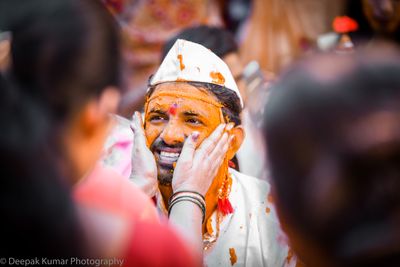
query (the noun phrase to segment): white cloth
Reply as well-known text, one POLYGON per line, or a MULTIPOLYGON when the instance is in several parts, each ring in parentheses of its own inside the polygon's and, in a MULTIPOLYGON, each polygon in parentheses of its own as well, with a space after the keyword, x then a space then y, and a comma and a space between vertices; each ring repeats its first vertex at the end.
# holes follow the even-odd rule
MULTIPOLYGON (((285 235, 281 230, 273 205, 268 199, 270 191, 270 185, 266 182, 256 178, 242 174, 232 169, 228 169, 232 176, 232 184, 231 193, 229 198, 235 213, 225 216, 220 224, 220 231, 219 236, 215 242, 208 250, 204 251, 204 263, 206 267, 227 266, 232 266, 230 249, 234 249, 237 259, 233 266, 261 267, 269 267, 296 266, 296 260, 289 248, 287 244, 285 235)), ((217 212, 215 211, 211 217, 213 232, 215 235, 216 231, 217 212)), ((157 197, 157 206, 161 212, 165 212, 165 208, 159 194, 157 197)))
POLYGON ((265 146, 263 138, 261 133, 256 127, 252 121, 249 112, 246 108, 241 112, 242 126, 244 129, 246 135, 242 144, 236 154, 238 160, 240 171, 241 173, 255 177, 265 180, 268 178, 268 168, 266 159, 265 146))

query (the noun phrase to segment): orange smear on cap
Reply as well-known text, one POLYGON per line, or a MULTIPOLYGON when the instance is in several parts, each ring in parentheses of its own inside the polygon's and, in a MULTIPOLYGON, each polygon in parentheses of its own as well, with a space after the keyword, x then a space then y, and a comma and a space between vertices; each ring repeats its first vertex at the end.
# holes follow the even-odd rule
POLYGON ((237 261, 237 258, 236 253, 234 248, 229 248, 230 259, 232 267, 237 261))
POLYGON ((267 201, 270 203, 274 203, 274 201, 273 197, 271 193, 269 193, 267 197, 267 201))
POLYGON ((180 70, 182 71, 185 67, 185 65, 183 63, 183 58, 181 54, 180 53, 177 57, 179 61, 180 65, 180 70))
POLYGON ((210 77, 212 78, 212 82, 218 84, 223 85, 225 83, 225 79, 223 75, 219 72, 210 72, 210 77))

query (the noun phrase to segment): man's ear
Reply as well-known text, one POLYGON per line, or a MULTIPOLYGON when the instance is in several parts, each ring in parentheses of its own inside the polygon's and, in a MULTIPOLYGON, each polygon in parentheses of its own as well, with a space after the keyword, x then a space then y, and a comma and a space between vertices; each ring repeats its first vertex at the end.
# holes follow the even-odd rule
POLYGON ((227 156, 229 160, 233 158, 236 153, 239 149, 243 142, 245 137, 245 132, 242 126, 235 126, 230 132, 230 136, 234 136, 233 139, 229 145, 229 150, 228 148, 227 156))
POLYGON ((98 98, 95 98, 89 101, 84 108, 83 112, 80 119, 80 126, 84 129, 85 133, 90 135, 94 132, 100 129, 101 127, 108 126, 109 114, 116 113, 120 98, 120 94, 118 90, 114 87, 107 87, 101 94, 98 98))
MULTIPOLYGON (((3 40, 0 40, 0 72, 3 71, 4 71, 9 67, 10 61, 10 56, 11 58, 10 52, 11 48, 11 44, 10 40, 5 37, 7 39, 3 40)), ((8 33, 4 33, 2 34, 6 34, 8 33)))

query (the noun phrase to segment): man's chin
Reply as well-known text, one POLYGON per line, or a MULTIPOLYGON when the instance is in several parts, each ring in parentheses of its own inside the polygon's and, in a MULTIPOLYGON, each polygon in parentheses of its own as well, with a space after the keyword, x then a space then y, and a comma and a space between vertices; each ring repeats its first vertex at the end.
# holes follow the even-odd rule
POLYGON ((162 185, 171 185, 173 176, 173 167, 170 168, 168 167, 158 165, 158 180, 161 186, 162 185))

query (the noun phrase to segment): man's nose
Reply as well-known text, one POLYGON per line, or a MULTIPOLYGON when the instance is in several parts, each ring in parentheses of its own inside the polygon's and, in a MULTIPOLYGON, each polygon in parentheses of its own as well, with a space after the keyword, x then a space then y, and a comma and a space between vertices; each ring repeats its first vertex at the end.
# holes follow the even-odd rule
POLYGON ((174 121, 169 121, 165 128, 163 130, 160 136, 163 141, 167 144, 170 145, 174 145, 182 143, 186 140, 185 139, 184 129, 174 121))

